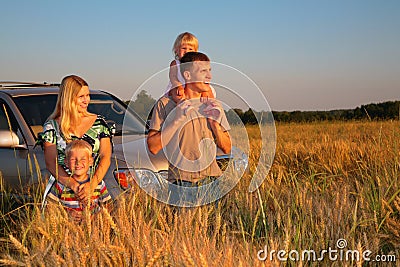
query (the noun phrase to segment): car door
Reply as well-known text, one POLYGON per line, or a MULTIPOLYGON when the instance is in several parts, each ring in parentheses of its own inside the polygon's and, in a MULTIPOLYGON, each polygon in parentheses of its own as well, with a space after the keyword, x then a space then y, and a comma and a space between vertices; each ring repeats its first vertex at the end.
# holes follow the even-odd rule
POLYGON ((0 176, 2 180, 0 183, 0 190, 9 190, 7 189, 19 190, 23 188, 27 181, 27 165, 28 150, 21 130, 14 116, 12 111, 8 105, 4 100, 0 99, 0 138, 3 140, 0 140, 0 176), (14 144, 12 145, 7 144, 7 140, 5 140, 11 136, 13 139, 14 144))

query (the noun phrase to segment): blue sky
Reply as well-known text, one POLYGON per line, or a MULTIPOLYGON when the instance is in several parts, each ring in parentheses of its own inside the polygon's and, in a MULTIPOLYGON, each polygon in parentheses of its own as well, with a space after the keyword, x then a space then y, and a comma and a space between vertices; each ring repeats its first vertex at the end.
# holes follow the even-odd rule
POLYGON ((92 88, 103 89, 111 92, 127 101, 144 81, 154 74, 168 66, 173 57, 171 47, 178 33, 190 31, 198 37, 201 51, 207 53, 213 61, 229 65, 243 72, 257 84, 264 94, 273 110, 327 110, 341 108, 354 108, 363 104, 400 99, 400 1, 391 0, 379 1, 362 0, 358 1, 253 1, 249 3, 244 1, 219 2, 215 1, 141 1, 137 3, 132 1, 27 1, 1 1, 0 32, 0 80, 38 81, 59 82, 64 76, 72 73, 80 75, 87 80, 92 88))

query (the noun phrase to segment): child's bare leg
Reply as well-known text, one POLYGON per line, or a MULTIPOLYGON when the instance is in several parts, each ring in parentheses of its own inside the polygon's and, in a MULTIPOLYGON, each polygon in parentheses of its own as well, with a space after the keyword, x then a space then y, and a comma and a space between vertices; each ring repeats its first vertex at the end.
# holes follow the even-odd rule
POLYGON ((181 86, 177 86, 169 91, 169 96, 177 103, 183 100, 184 98, 184 88, 181 86))

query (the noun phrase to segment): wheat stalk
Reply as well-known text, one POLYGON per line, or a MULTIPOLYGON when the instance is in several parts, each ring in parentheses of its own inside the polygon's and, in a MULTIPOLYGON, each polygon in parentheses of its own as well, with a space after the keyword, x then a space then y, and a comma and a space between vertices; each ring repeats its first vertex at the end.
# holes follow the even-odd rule
POLYGON ((208 267, 208 264, 203 254, 201 253, 199 253, 200 262, 200 266, 204 267, 208 267))
POLYGON ((102 210, 105 217, 107 221, 110 225, 111 227, 117 235, 120 235, 120 232, 117 225, 114 221, 114 220, 110 214, 108 210, 109 209, 103 208, 102 210))
POLYGON ((22 262, 16 260, 10 259, 0 259, 0 264, 6 266, 26 266, 26 264, 22 262))
POLYGON ((164 246, 161 246, 161 247, 157 249, 157 250, 152 257, 148 262, 146 265, 146 267, 150 267, 154 266, 154 265, 158 260, 162 254, 162 253, 164 250, 164 246))
POLYGON ((187 247, 184 242, 182 243, 183 249, 183 259, 185 263, 186 266, 191 266, 191 267, 195 266, 195 265, 194 261, 189 252, 187 248, 187 247))
POLYGON ((18 250, 24 253, 25 255, 30 256, 29 251, 22 243, 17 240, 14 236, 10 234, 9 237, 10 240, 18 250))

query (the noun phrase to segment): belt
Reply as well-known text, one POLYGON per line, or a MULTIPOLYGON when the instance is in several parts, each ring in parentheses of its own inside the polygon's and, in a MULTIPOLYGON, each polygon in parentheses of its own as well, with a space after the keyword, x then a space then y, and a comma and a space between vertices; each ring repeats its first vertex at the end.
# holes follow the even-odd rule
POLYGON ((201 180, 196 182, 192 182, 184 180, 176 180, 171 183, 179 186, 192 187, 197 187, 211 183, 215 181, 218 177, 213 176, 209 176, 207 177, 206 177, 201 180))

